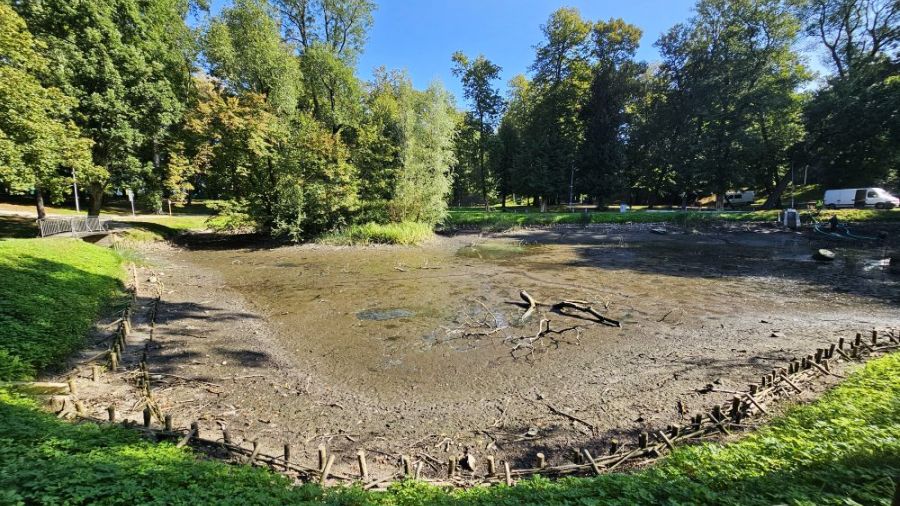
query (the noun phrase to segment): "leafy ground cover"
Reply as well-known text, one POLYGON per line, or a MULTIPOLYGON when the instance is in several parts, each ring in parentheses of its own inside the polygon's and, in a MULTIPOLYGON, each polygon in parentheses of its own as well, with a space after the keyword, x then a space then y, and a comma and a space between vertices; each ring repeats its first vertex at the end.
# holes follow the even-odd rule
POLYGON ((16 239, 0 240, 0 341, 0 380, 24 379, 33 377, 37 372, 57 364, 80 346, 88 330, 100 312, 121 290, 122 271, 119 257, 114 251, 67 238, 54 239, 16 239))

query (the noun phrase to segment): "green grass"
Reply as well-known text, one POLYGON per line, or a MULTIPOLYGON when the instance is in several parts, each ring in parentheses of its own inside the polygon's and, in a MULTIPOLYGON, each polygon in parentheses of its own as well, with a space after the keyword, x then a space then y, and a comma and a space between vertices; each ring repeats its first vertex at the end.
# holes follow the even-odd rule
MULTIPOLYGON (((542 226, 560 224, 582 224, 671 223, 686 226, 733 222, 764 222, 777 220, 779 210, 734 212, 694 211, 653 212, 647 211, 570 213, 560 212, 506 212, 475 210, 451 210, 445 224, 449 227, 475 227, 488 230, 502 230, 526 226, 542 226)), ((857 222, 900 222, 900 208, 888 211, 874 210, 851 210, 823 211, 818 219, 826 219, 834 212, 842 221, 857 222)))
POLYGON ((407 245, 415 245, 423 243, 433 237, 432 227, 426 224, 410 222, 384 224, 370 223, 359 225, 353 225, 337 232, 325 236, 319 240, 325 244, 344 245, 386 244, 407 245))
POLYGON ((120 292, 122 275, 119 256, 113 251, 73 239, 61 238, 57 239, 16 239, 0 240, 0 341, 0 380, 32 378, 39 371, 58 364, 81 345, 86 334, 101 310, 120 292))
POLYGON ((206 229, 208 216, 144 216, 132 219, 115 219, 119 223, 125 224, 131 228, 121 235, 123 240, 127 243, 140 243, 167 240, 186 232, 206 229))

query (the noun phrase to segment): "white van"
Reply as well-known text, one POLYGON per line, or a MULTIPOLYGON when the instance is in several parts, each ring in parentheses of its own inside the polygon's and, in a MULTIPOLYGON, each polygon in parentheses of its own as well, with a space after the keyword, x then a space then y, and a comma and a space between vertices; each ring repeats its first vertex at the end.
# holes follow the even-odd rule
POLYGON ((900 205, 900 199, 891 195, 886 191, 880 188, 855 188, 853 189, 844 189, 826 190, 824 197, 824 204, 826 208, 833 209, 844 207, 855 207, 859 208, 868 207, 874 207, 880 209, 890 209, 900 205))
POLYGON ((726 205, 737 206, 743 206, 752 204, 755 199, 755 191, 746 190, 744 191, 727 191, 725 195, 725 201, 726 205))

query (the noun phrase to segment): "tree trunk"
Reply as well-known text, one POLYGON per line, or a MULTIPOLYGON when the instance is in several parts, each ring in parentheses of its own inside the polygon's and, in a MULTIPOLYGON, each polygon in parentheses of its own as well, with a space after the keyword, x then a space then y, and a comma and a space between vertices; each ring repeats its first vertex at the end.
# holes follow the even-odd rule
POLYGON ((91 182, 89 186, 90 198, 88 213, 89 216, 99 216, 103 202, 104 188, 102 184, 95 182, 91 182))
POLYGON ((791 178, 791 173, 789 171, 784 174, 766 200, 761 208, 765 210, 781 208, 781 197, 791 178))
POLYGON ((38 219, 46 219, 46 213, 42 189, 36 187, 35 192, 35 201, 37 212, 38 219))

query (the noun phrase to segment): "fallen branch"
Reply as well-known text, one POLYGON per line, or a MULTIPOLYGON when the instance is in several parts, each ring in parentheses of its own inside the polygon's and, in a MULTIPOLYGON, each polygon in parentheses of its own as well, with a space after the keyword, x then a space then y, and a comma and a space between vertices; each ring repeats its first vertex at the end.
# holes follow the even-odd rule
POLYGON ((520 321, 524 322, 531 316, 535 309, 536 303, 533 297, 524 290, 520 291, 520 296, 528 305, 526 312, 521 317, 520 321))

